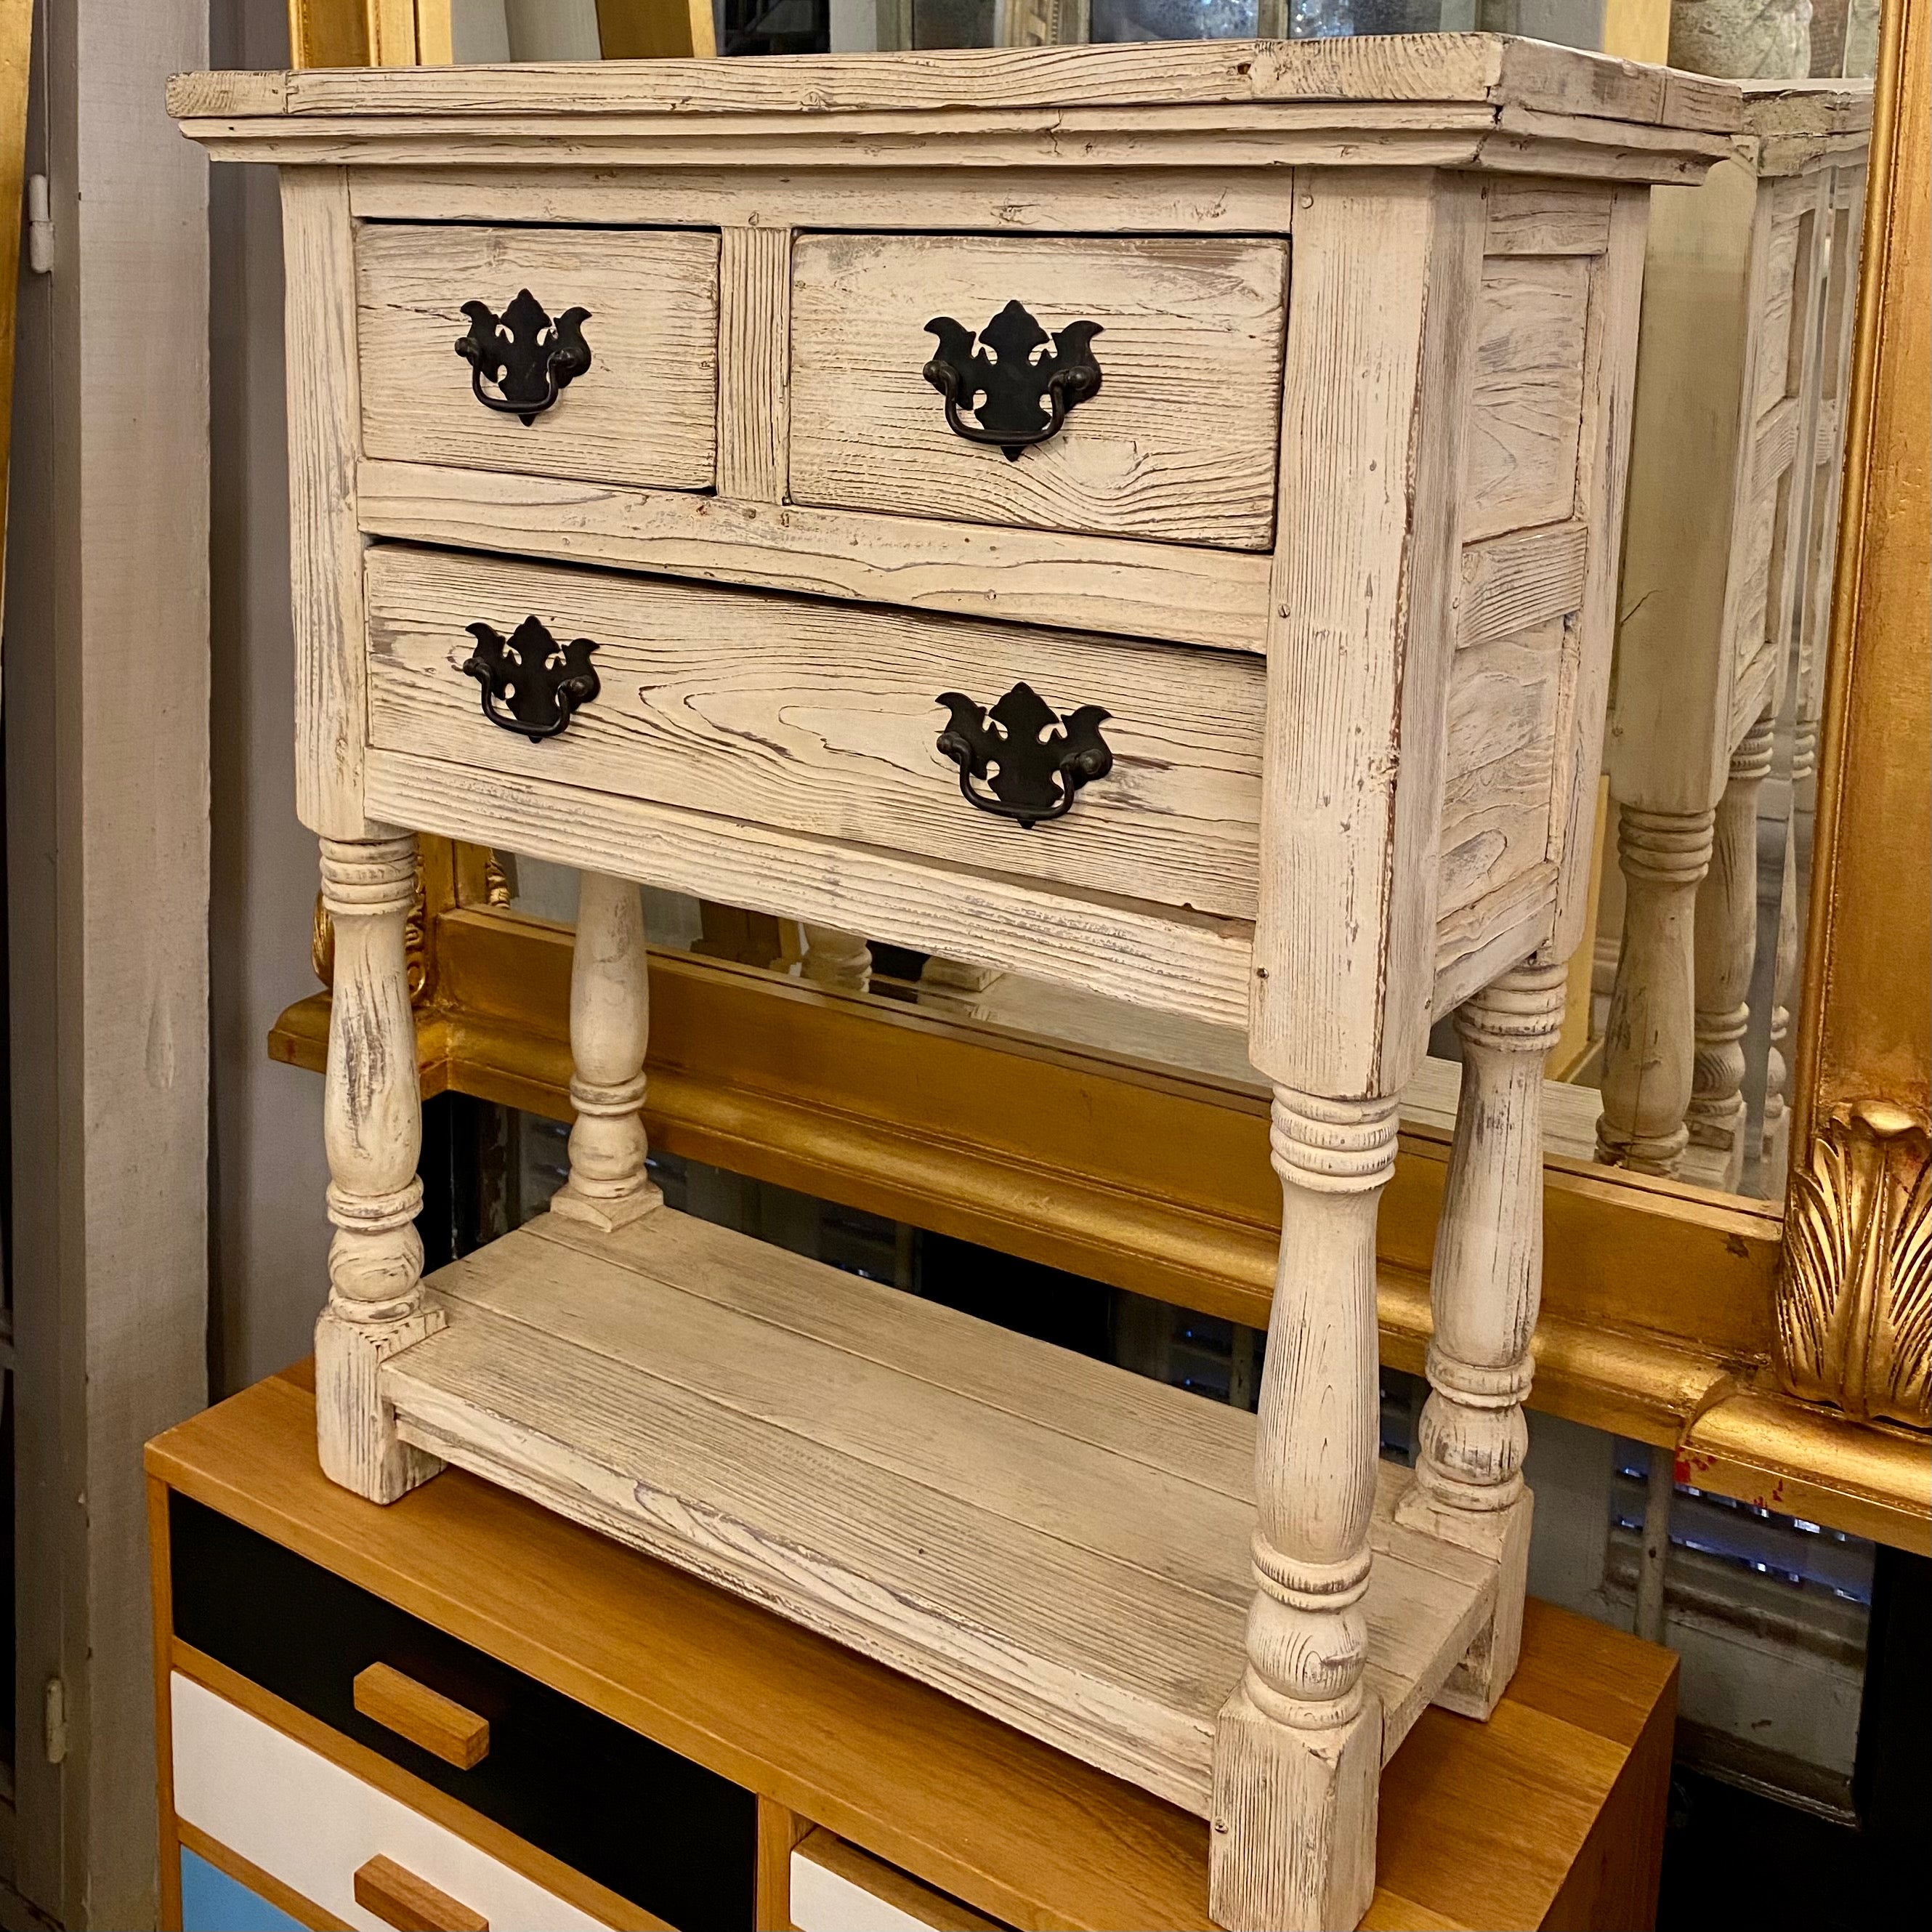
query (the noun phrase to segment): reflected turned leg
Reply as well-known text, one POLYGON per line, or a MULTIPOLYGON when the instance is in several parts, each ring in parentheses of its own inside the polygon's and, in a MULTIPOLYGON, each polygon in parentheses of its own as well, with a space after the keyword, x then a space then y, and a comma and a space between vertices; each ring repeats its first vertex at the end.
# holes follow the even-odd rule
POLYGON ((800 975, 807 982, 842 991, 863 992, 868 989, 873 962, 869 945, 863 937, 831 927, 805 922, 802 927, 805 950, 800 967, 800 975))
POLYGON ((649 1027, 648 959, 640 889, 634 883, 584 871, 579 875, 579 903, 571 988, 572 1102, 576 1116, 569 1139, 570 1179, 551 1200, 552 1212, 609 1230, 625 1226, 661 1204, 662 1194, 646 1172, 647 1139, 642 1118, 649 1027))
POLYGON ((1732 755, 1726 789, 1715 812, 1711 864, 1698 889, 1695 906, 1694 1084, 1687 1114, 1688 1137, 1702 1146, 1724 1150, 1730 1159, 1724 1185, 1736 1187, 1743 1156, 1744 1039, 1750 1022, 1748 997, 1756 947, 1757 800, 1772 760, 1773 718, 1768 711, 1750 728, 1732 755))
POLYGON ((404 934, 416 890, 416 842, 407 836, 372 842, 320 841, 322 900, 334 924, 334 968, 325 1094, 324 1138, 331 1173, 327 1210, 336 1230, 328 1254, 329 1296, 315 1331, 318 1457, 330 1479, 370 1501, 386 1504, 439 1472, 440 1461, 400 1442, 379 1383, 382 1361, 443 1326, 442 1313, 426 1306, 421 1281, 424 1251, 414 1222, 421 1205, 419 1084, 404 934))
POLYGON ((1488 1556, 1499 1564, 1493 1619, 1436 1696, 1438 1702, 1464 1714, 1487 1718, 1507 1687, 1519 1657, 1532 1503, 1521 1475, 1528 1438, 1522 1407, 1533 1376, 1531 1346, 1539 1304, 1543 1247, 1541 1098, 1545 1060, 1562 1028, 1567 974, 1562 964, 1519 967, 1464 1002, 1455 1016, 1463 1056, 1456 1125, 1432 1269, 1432 1336, 1426 1363, 1431 1392, 1421 1417, 1416 1474, 1397 1508, 1397 1520, 1488 1556))
POLYGON ((1619 860, 1626 892, 1624 932, 1605 1035, 1598 1158, 1646 1174, 1673 1173, 1689 1137, 1684 1120, 1692 1090, 1695 1005, 1694 952, 1696 890, 1710 862, 1714 813, 1645 812, 1625 804, 1619 816, 1619 860))
POLYGON ((1283 1186, 1283 1225, 1259 1408, 1253 1564, 1256 1591, 1246 1625, 1245 1676, 1219 1715, 1214 1756, 1210 1913, 1228 1932, 1355 1925, 1372 1896, 1382 1738, 1381 1706, 1363 1681, 1368 1642, 1364 1610, 1378 1454, 1379 1405, 1376 1288, 1376 1228, 1380 1196, 1394 1169, 1397 1130, 1396 1101, 1321 1100, 1277 1086, 1272 1108, 1271 1158, 1283 1186))

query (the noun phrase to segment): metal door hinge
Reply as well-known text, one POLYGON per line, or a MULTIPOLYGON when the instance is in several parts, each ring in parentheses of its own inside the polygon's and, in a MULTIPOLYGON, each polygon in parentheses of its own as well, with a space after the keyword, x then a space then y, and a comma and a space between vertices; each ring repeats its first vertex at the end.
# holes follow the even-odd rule
POLYGON ((26 184, 27 258, 30 272, 39 274, 50 274, 53 269, 55 236, 54 225, 50 214, 48 178, 43 173, 30 176, 26 184))
POLYGON ((44 1698, 44 1740, 46 1762, 57 1766, 63 1762, 67 1754, 68 1740, 64 1681, 56 1675, 46 1680, 44 1698))

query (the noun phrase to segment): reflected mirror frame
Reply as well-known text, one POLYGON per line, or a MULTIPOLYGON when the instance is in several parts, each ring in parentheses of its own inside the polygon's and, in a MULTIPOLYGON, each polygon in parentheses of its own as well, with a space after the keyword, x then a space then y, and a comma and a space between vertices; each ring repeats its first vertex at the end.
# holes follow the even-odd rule
MULTIPOLYGON (((1546 1161, 1546 1280, 1532 1406, 1668 1448, 1699 1486, 1912 1550, 1932 1550, 1923 1504, 1928 1472, 1924 1334, 1901 1306, 1906 1253, 1926 1240, 1928 1068, 1932 1068, 1932 807, 1923 754, 1932 732, 1925 482, 1927 360, 1928 0, 1887 0, 1882 36, 1820 767, 1819 816, 1799 1012, 1789 1211, 1552 1156, 1546 1161)), ((1276 1247, 1264 1111, 1192 1082, 844 997, 730 964, 663 952, 653 958, 651 1132, 666 1149, 1258 1326, 1264 1324, 1276 1247), (1110 1125, 1096 1158, 1074 1171, 1041 1126, 1073 1106, 1110 1125)), ((450 1090, 567 1118, 569 934, 508 910, 487 853, 424 838, 418 1036, 424 1096, 450 1090)), ((1408 1128, 1381 1217, 1379 1306, 1384 1360, 1418 1372, 1428 1331, 1427 1270, 1448 1146, 1445 1134, 1408 1128)), ((448 0, 290 0, 297 64, 404 64, 449 57, 448 0)), ((320 1070, 328 1028, 326 993, 292 1006, 270 1036, 274 1058, 320 1070)))

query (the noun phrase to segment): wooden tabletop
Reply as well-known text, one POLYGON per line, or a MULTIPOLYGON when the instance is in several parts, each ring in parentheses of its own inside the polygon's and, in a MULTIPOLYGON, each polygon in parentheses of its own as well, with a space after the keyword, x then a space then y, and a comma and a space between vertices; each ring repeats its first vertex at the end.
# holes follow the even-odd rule
MULTIPOLYGON (((158 1438, 146 1451, 149 1474, 531 1676, 1016 1927, 1206 1928, 1208 1827, 1200 1820, 826 1640, 460 1472, 450 1472, 385 1509, 329 1484, 315 1462, 312 1385, 300 1368, 268 1379, 158 1438)), ((1676 1700, 1676 1658, 1631 1636, 1532 1600, 1520 1668, 1508 1695, 1487 1725, 1430 1709, 1384 1773, 1372 1928, 1636 1927, 1652 1921, 1676 1700)))

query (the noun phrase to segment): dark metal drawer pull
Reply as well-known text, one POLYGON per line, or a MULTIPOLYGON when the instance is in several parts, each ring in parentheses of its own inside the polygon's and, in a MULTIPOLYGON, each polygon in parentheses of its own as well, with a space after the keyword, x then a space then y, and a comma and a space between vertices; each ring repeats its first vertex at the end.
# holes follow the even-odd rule
POLYGON ((470 332, 454 343, 455 352, 472 365, 472 391, 478 401, 493 411, 518 416, 526 427, 556 403, 563 388, 591 367, 592 354, 580 332, 590 311, 572 307, 554 320, 526 288, 520 290, 500 316, 479 299, 464 303, 461 312, 470 320, 470 332), (499 392, 493 396, 483 387, 487 379, 499 392))
POLYGON ((1076 321, 1050 335, 1020 302, 1012 300, 979 334, 977 350, 974 332, 948 316, 934 318, 925 326, 940 345, 922 370, 925 379, 944 397, 946 421, 955 433, 971 442, 1001 448, 1010 461, 1017 459, 1024 448, 1046 441, 1060 431, 1070 410, 1099 392, 1102 375, 1089 345, 1102 328, 1090 320, 1076 321), (966 422, 963 411, 975 414, 977 422, 966 422), (1051 352, 1036 356, 1052 341, 1051 352))
POLYGON ((477 640, 477 649, 460 668, 481 683, 483 714, 500 728, 520 733, 534 743, 560 734, 578 708, 596 699, 601 688, 598 674, 588 660, 598 646, 583 637, 560 645, 534 615, 527 617, 507 640, 488 623, 476 622, 466 628, 477 640))
POLYGON ((978 809, 1031 826, 1065 816, 1081 787, 1108 774, 1113 755, 1098 728, 1111 714, 1097 706, 1083 706, 1062 718, 1022 681, 988 710, 959 692, 942 692, 936 701, 948 707, 952 722, 937 740, 937 749, 959 765, 962 794, 978 809), (974 782, 989 787, 991 796, 974 782))

